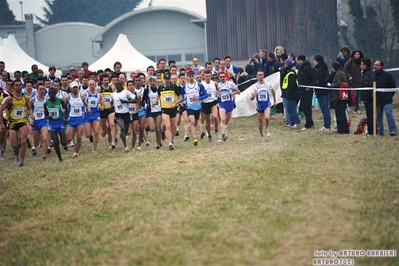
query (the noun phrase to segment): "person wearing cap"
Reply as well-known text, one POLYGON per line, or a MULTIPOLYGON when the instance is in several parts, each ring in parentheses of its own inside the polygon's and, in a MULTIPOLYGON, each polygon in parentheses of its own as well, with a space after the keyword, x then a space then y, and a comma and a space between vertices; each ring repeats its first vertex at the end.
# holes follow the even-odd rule
POLYGON ((175 131, 176 123, 176 111, 177 113, 176 107, 182 100, 181 91, 181 87, 177 85, 171 83, 171 76, 169 72, 164 73, 164 84, 158 88, 158 93, 157 98, 150 104, 154 107, 157 103, 159 99, 161 101, 162 123, 165 128, 166 128, 165 133, 167 138, 169 142, 169 149, 172 150, 174 149, 174 145, 173 141, 174 135, 171 133, 175 131))
POLYGON ((83 112, 85 106, 88 113, 91 113, 91 108, 87 103, 85 94, 81 94, 79 90, 79 86, 75 81, 70 84, 71 89, 71 93, 70 93, 65 97, 65 101, 69 106, 69 118, 67 130, 66 129, 67 141, 69 142, 73 140, 76 132, 76 142, 74 146, 74 158, 77 159, 79 154, 78 154, 81 147, 82 138, 83 134, 84 127, 83 112))
POLYGON ((142 150, 142 149, 141 145, 143 141, 146 141, 146 146, 149 146, 148 137, 145 131, 146 125, 146 111, 144 102, 142 100, 145 89, 146 88, 142 87, 142 82, 145 82, 145 78, 144 80, 138 75, 137 75, 134 80, 134 91, 139 103, 137 106, 138 113, 137 115, 138 119, 139 139, 137 150, 142 150))
POLYGON ((191 127, 191 135, 193 140, 193 144, 196 146, 198 145, 198 141, 196 138, 196 128, 198 124, 198 121, 200 117, 201 109, 201 101, 207 98, 207 92, 204 87, 200 82, 196 81, 194 76, 195 72, 191 70, 188 74, 188 80, 182 90, 182 94, 185 99, 185 103, 188 116, 191 127))
POLYGON ((115 116, 113 107, 111 107, 111 95, 113 92, 113 87, 109 84, 110 78, 108 74, 105 73, 100 75, 100 81, 101 85, 95 89, 103 96, 104 102, 103 110, 100 110, 100 123, 102 130, 102 135, 104 138, 107 133, 108 135, 108 140, 107 144, 114 148, 115 148, 115 139, 116 131, 115 124, 114 120, 115 116))
POLYGON ((248 89, 251 90, 251 94, 250 98, 252 102, 256 97, 256 106, 258 123, 258 127, 260 134, 260 140, 262 141, 264 140, 263 129, 263 120, 265 120, 265 130, 268 138, 270 136, 270 132, 269 125, 270 121, 271 101, 271 96, 273 96, 273 102, 276 106, 276 101, 275 92, 272 85, 264 80, 264 74, 262 69, 258 69, 256 76, 258 80, 255 84, 251 85, 248 89))
POLYGON ((227 136, 225 133, 226 128, 230 120, 232 113, 234 109, 234 95, 241 94, 237 86, 233 82, 226 79, 226 73, 222 71, 219 75, 220 81, 218 84, 220 101, 219 106, 219 114, 221 121, 220 130, 222 134, 222 140, 225 141, 227 140, 227 136))
POLYGON ((204 117, 206 124, 206 128, 208 135, 208 143, 210 144, 212 143, 211 128, 211 124, 214 125, 215 134, 218 140, 222 137, 221 136, 218 131, 219 120, 218 115, 218 111, 217 107, 218 99, 217 95, 218 93, 218 85, 217 80, 211 80, 211 72, 206 70, 205 75, 205 80, 201 82, 206 91, 207 96, 202 102, 201 108, 202 110, 202 116, 204 117))
MULTIPOLYGON (((309 129, 314 127, 314 123, 312 117, 312 107, 313 93, 313 89, 304 87, 299 87, 300 99, 300 110, 304 112, 306 122, 304 127, 301 129, 304 130, 309 129)), ((298 55, 298 63, 300 66, 298 72, 298 81, 300 85, 308 85, 308 86, 312 85, 314 80, 315 72, 311 65, 309 61, 307 60, 305 55, 298 55)))
POLYGON ((285 68, 282 78, 283 78, 282 85, 281 84, 283 103, 286 110, 286 123, 293 128, 297 128, 300 123, 300 119, 297 110, 297 103, 299 99, 299 87, 298 89, 299 84, 297 76, 298 70, 294 67, 291 59, 286 59, 285 64, 284 62, 285 68))
POLYGON ((51 81, 53 83, 54 81, 58 81, 60 80, 59 78, 55 76, 56 70, 55 66, 50 66, 49 69, 49 76, 48 74, 47 79, 51 81))
POLYGON ((148 79, 149 84, 144 91, 143 95, 142 100, 147 108, 146 112, 147 122, 148 120, 149 131, 154 132, 155 130, 156 139, 157 143, 156 145, 156 149, 160 149, 162 145, 161 142, 161 124, 162 120, 160 100, 159 99, 153 107, 151 103, 155 101, 158 93, 158 89, 156 85, 156 77, 151 75, 148 79))
POLYGON ((100 110, 102 111, 104 108, 104 101, 103 97, 96 89, 96 82, 93 80, 89 80, 88 85, 89 87, 85 93, 86 99, 91 111, 85 110, 84 121, 85 134, 86 138, 89 138, 91 142, 93 142, 92 152, 97 154, 97 146, 99 138, 100 118, 100 110), (93 136, 92 134, 93 131, 93 136))

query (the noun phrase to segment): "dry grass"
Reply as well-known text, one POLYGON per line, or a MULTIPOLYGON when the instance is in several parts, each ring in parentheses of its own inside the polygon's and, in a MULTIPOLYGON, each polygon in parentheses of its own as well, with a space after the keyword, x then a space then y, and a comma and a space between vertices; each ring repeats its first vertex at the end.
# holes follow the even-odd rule
MULTIPOLYGON (((226 143, 215 143, 209 146, 204 139, 197 147, 177 136, 175 151, 155 150, 154 145, 141 151, 124 154, 121 147, 111 151, 106 148, 102 138, 100 153, 94 157, 90 152, 90 144, 86 139, 79 160, 72 160, 72 152, 64 153, 64 164, 58 164, 55 155, 51 154, 49 164, 43 164, 39 158, 28 157, 24 169, 13 166, 11 155, 1 163, 0 196, 0 264, 89 264, 168 265, 310 265, 315 250, 365 249, 398 249, 399 204, 398 144, 398 137, 369 137, 350 135, 343 136, 320 132, 316 129, 304 131, 285 129, 281 117, 272 117, 272 136, 263 142, 259 141, 255 117, 233 119, 227 131, 229 138, 226 143)), ((399 265, 397 258, 355 258, 356 265, 399 265)), ((315 110, 314 117, 317 125, 321 127, 321 113, 315 110)), ((355 125, 364 115, 353 115, 355 125)), ((152 132, 149 139, 154 142, 152 132)))

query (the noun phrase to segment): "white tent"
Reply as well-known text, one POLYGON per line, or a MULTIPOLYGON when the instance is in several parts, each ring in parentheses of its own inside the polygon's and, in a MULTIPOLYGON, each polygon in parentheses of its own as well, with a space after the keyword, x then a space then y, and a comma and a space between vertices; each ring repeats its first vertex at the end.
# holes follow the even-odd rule
POLYGON ((122 64, 121 72, 129 72, 139 70, 146 70, 147 67, 151 65, 155 67, 156 63, 146 57, 135 49, 130 43, 125 34, 119 34, 118 38, 112 48, 104 55, 98 60, 89 66, 89 70, 96 71, 100 69, 110 68, 112 69, 115 62, 118 61, 122 64))
MULTIPOLYGON (((5 70, 7 71, 12 75, 17 70, 22 71, 26 69, 29 73, 33 64, 38 65, 38 68, 43 70, 44 74, 48 76, 48 69, 49 67, 39 62, 32 58, 22 50, 16 40, 14 35, 9 35, 7 39, 4 43, 0 48, 0 60, 5 62, 5 70)), ((60 76, 63 72, 57 69, 56 76, 60 76)))
POLYGON ((3 46, 4 42, 4 41, 0 36, 0 48, 3 46))

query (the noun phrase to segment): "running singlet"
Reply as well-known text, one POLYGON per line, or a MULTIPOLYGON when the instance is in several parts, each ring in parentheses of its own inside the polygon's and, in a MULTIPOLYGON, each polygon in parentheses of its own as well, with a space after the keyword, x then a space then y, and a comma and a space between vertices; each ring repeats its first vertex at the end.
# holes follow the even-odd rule
POLYGON ((217 100, 216 91, 216 87, 213 81, 209 81, 211 82, 209 84, 204 81, 203 80, 202 84, 207 92, 207 98, 202 101, 204 103, 208 103, 213 102, 217 100))
POLYGON ((257 82, 250 87, 252 93, 256 93, 256 98, 257 102, 256 107, 257 110, 263 110, 269 107, 270 107, 270 99, 271 91, 272 87, 270 83, 266 82, 264 84, 260 84, 257 82))
MULTIPOLYGON (((148 89, 148 96, 151 104, 152 103, 155 101, 155 100, 157 96, 157 91, 153 92, 151 88, 149 86, 148 89)), ((151 108, 151 113, 161 112, 161 108, 160 101, 159 99, 158 101, 154 107, 153 108, 150 104, 151 108)))
POLYGON ((105 89, 101 86, 100 94, 103 96, 105 105, 104 109, 110 109, 111 107, 111 95, 113 92, 112 87, 109 85, 107 89, 105 89))
POLYGON ((97 91, 95 94, 91 94, 88 89, 87 92, 87 102, 90 108, 92 113, 96 113, 99 112, 98 103, 99 105, 99 94, 97 91))
POLYGON ((37 120, 43 120, 45 119, 44 106, 45 101, 46 103, 45 97, 41 102, 35 95, 35 99, 32 106, 34 118, 35 122, 37 120))
POLYGON ((122 103, 121 100, 125 101, 129 100, 133 100, 135 99, 135 95, 131 93, 131 92, 127 90, 124 90, 120 92, 115 92, 111 94, 111 100, 114 104, 115 113, 122 114, 129 113, 129 104, 127 103, 122 103))
MULTIPOLYGON (((136 89, 135 87, 135 92, 138 97, 139 95, 141 100, 143 97, 144 91, 144 87, 139 88, 141 89, 136 89)), ((139 102, 138 105, 139 109, 143 109, 145 108, 141 106, 139 102)))
POLYGON ((181 93, 181 88, 174 84, 170 84, 170 85, 166 87, 163 85, 161 85, 158 91, 158 95, 160 95, 161 101, 161 108, 165 108, 169 109, 173 107, 172 106, 177 100, 181 93))
POLYGON ((69 94, 69 117, 82 117, 84 104, 80 94, 80 92, 76 98, 71 94, 69 94))
POLYGON ((196 110, 200 110, 201 108, 201 104, 199 100, 193 100, 194 96, 200 97, 200 88, 198 83, 196 82, 193 84, 187 83, 185 86, 185 93, 187 96, 187 100, 186 98, 187 103, 186 107, 187 109, 196 110))
POLYGON ((20 123, 27 123, 26 101, 26 99, 24 95, 22 95, 21 99, 18 100, 18 99, 13 96, 11 96, 11 100, 12 99, 7 108, 8 110, 8 118, 9 126, 12 127, 17 124, 20 123))
POLYGON ((219 83, 220 101, 223 102, 230 102, 234 100, 234 96, 227 94, 235 88, 235 84, 229 81, 224 82, 226 83, 219 83))
POLYGON ((64 114, 61 102, 61 99, 58 98, 57 97, 55 102, 52 102, 49 100, 46 101, 46 105, 49 113, 49 116, 52 118, 51 121, 56 120, 61 120, 64 118, 64 114))

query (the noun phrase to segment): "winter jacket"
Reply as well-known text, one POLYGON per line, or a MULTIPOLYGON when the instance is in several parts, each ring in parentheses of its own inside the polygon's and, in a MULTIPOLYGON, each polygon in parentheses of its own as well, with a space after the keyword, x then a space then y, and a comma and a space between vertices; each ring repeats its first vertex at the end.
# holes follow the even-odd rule
MULTIPOLYGON (((328 86, 327 85, 327 79, 329 75, 328 68, 327 64, 323 61, 321 61, 315 66, 314 71, 315 71, 314 75, 313 86, 324 87, 328 86)), ((317 89, 316 88, 315 93, 317 97, 330 94, 330 90, 322 89, 317 89)))
MULTIPOLYGON (((309 62, 309 61, 306 60, 300 67, 298 71, 298 81, 300 85, 311 85, 313 84, 314 76, 314 71, 309 62)), ((299 90, 303 90, 306 88, 304 87, 300 87, 299 90)))
POLYGON ((360 86, 361 72, 360 66, 360 62, 364 57, 363 53, 360 51, 356 50, 355 52, 354 50, 350 56, 350 58, 343 68, 343 70, 346 74, 348 78, 349 82, 349 85, 354 88, 359 88, 360 86), (359 59, 354 59, 354 54, 358 52, 360 55, 359 59), (352 81, 349 80, 350 77, 352 77, 352 81))
MULTIPOLYGON (((333 81, 331 85, 332 88, 340 88, 341 84, 344 82, 348 82, 348 79, 346 75, 343 71, 337 71, 334 76, 333 81)), ((338 94, 338 90, 332 90, 331 96, 331 100, 333 101, 339 99, 338 94)))
MULTIPOLYGON (((297 101, 299 98, 299 93, 297 75, 297 70, 288 70, 290 71, 285 71, 285 74, 283 78, 283 82, 281 86, 282 88, 282 93, 281 97, 284 98, 297 101), (285 80, 287 80, 287 87, 285 88, 284 89, 285 80)), ((292 66, 287 67, 290 69, 292 66)))
MULTIPOLYGON (((381 70, 377 72, 373 72, 371 75, 371 82, 376 82, 376 87, 379 88, 395 88, 396 86, 395 82, 391 74, 387 72, 382 69, 383 70, 381 70)), ((395 93, 396 92, 377 92, 377 97, 376 101, 378 106, 382 106, 387 104, 391 104, 393 101, 393 97, 395 93)))
MULTIPOLYGON (((365 88, 371 88, 373 85, 371 81, 371 75, 373 72, 371 68, 366 68, 368 69, 364 70, 361 76, 360 85, 360 87, 365 88)), ((372 100, 373 98, 373 91, 371 90, 363 90, 361 91, 360 92, 360 97, 362 101, 368 100, 372 100)))

